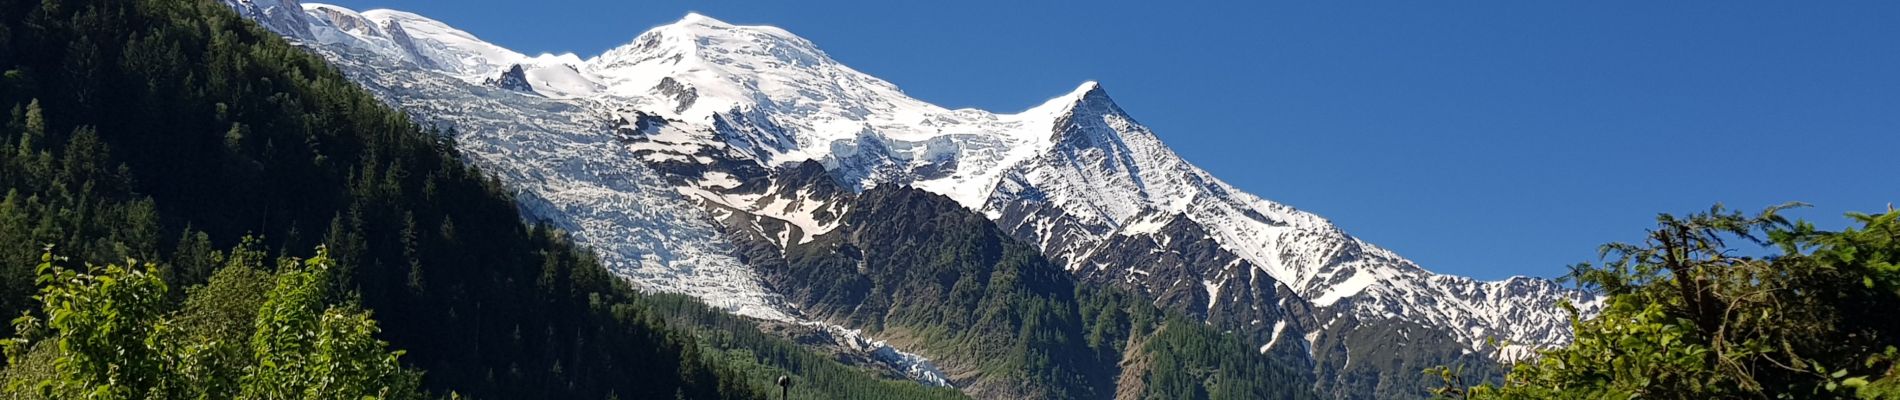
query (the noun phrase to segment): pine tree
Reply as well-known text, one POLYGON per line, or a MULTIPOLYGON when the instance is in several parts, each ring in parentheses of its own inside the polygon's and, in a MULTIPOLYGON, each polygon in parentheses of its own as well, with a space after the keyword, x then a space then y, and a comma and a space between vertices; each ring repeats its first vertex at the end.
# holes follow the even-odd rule
POLYGON ((422 265, 418 247, 418 235, 415 218, 413 212, 405 212, 402 229, 399 235, 402 242, 403 256, 407 262, 406 285, 409 290, 415 293, 423 292, 424 286, 422 265))
POLYGON ((39 101, 36 97, 27 104, 24 116, 23 135, 16 147, 19 157, 25 158, 32 156, 38 152, 45 141, 46 123, 44 117, 44 112, 39 101))
POLYGON ((208 235, 203 232, 197 232, 187 226, 177 244, 177 248, 173 253, 172 264, 179 272, 178 280, 174 282, 175 286, 182 286, 205 281, 221 263, 221 255, 213 250, 208 235))

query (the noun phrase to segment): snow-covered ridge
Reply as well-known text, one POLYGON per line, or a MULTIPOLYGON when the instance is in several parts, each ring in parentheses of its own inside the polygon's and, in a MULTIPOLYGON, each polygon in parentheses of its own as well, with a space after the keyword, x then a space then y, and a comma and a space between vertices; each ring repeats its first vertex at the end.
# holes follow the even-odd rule
MULTIPOLYGON (((283 0, 225 0, 245 14, 294 39, 314 43, 350 57, 373 57, 452 79, 419 85, 480 87, 519 67, 526 91, 471 89, 467 100, 511 105, 504 113, 456 104, 438 88, 406 88, 412 101, 471 128, 563 130, 617 129, 615 141, 588 139, 589 147, 548 149, 569 158, 583 150, 612 161, 587 168, 623 168, 645 177, 638 186, 612 186, 599 196, 634 196, 668 204, 714 205, 769 216, 798 226, 804 235, 784 233, 778 244, 794 243, 831 227, 818 213, 840 212, 802 189, 777 182, 773 171, 815 160, 852 191, 887 184, 908 185, 947 196, 986 215, 1078 274, 1133 268, 1111 263, 1117 237, 1156 236, 1155 247, 1171 244, 1160 228, 1179 218, 1192 232, 1218 244, 1220 265, 1187 265, 1195 280, 1126 275, 1157 291, 1186 284, 1211 314, 1218 302, 1254 301, 1245 307, 1278 307, 1257 324, 1272 327, 1267 345, 1284 345, 1282 330, 1307 335, 1324 325, 1305 306, 1366 319, 1397 318, 1445 328, 1466 345, 1481 351, 1486 338, 1539 347, 1568 341, 1567 317, 1550 305, 1567 299, 1590 311, 1594 300, 1539 279, 1486 282, 1435 274, 1391 252, 1348 235, 1319 216, 1245 193, 1187 162, 1114 103, 1102 86, 1090 81, 1039 106, 1013 113, 944 108, 910 97, 893 84, 841 65, 807 40, 775 27, 735 25, 697 14, 646 31, 625 45, 586 59, 572 54, 529 57, 419 15, 387 10, 356 12, 340 7, 283 0)), ((570 230, 610 247, 653 242, 666 246, 635 245, 622 256, 642 266, 624 270, 643 284, 662 290, 674 289, 663 279, 687 279, 707 271, 731 271, 717 238, 692 239, 624 233, 625 217, 577 217, 570 230)), ((569 168, 520 150, 549 146, 536 136, 495 138, 487 164, 515 170, 524 185, 564 185, 542 168, 569 168)), ((557 213, 601 205, 594 192, 560 188, 538 198, 557 213)), ((642 218, 642 224, 699 224, 717 218, 699 214, 642 218)), ((571 177, 594 186, 606 175, 571 177)), ((712 297, 764 298, 762 293, 737 293, 712 297)))

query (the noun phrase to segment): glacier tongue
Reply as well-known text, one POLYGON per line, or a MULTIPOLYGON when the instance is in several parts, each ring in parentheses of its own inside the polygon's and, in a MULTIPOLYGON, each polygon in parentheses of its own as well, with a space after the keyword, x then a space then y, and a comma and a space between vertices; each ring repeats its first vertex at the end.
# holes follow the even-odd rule
POLYGON ((732 25, 697 13, 645 32, 628 44, 591 58, 563 55, 524 56, 422 16, 385 9, 362 12, 289 0, 224 0, 242 13, 291 38, 316 45, 356 78, 393 103, 456 128, 472 161, 521 189, 524 207, 601 251, 610 267, 647 288, 690 293, 742 313, 772 319, 792 318, 730 251, 717 220, 732 210, 770 217, 797 228, 775 231, 782 246, 829 229, 835 194, 811 192, 812 185, 783 183, 787 171, 819 165, 846 190, 902 184, 942 194, 984 214, 1082 277, 1125 283, 1177 302, 1192 313, 1255 333, 1261 344, 1287 346, 1281 334, 1311 335, 1342 315, 1363 319, 1398 319, 1443 328, 1470 349, 1498 353, 1483 343, 1492 338, 1535 347, 1567 342, 1567 318, 1553 304, 1568 299, 1589 313, 1595 299, 1542 280, 1518 278, 1494 283, 1434 274, 1397 255, 1348 235, 1323 218, 1240 191, 1184 160, 1123 110, 1094 81, 1018 114, 948 109, 906 96, 897 86, 840 64, 803 38, 774 27, 732 25), (519 65, 527 92, 481 86, 519 65))

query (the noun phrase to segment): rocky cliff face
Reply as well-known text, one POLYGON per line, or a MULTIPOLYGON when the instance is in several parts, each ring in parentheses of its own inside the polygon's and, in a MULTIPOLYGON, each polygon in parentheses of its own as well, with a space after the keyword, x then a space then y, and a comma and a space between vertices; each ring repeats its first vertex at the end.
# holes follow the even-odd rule
POLYGON ((484 81, 483 84, 503 89, 525 92, 534 92, 534 88, 528 81, 525 73, 521 65, 516 64, 504 71, 497 77, 484 81))

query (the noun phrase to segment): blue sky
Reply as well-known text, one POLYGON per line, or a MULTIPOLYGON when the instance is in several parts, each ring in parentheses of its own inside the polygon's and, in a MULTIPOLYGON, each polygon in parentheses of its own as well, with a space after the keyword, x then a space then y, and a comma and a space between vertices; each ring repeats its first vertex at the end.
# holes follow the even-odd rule
POLYGON ((1666 1, 1529 2, 1525 1, 1237 1, 1105 2, 1001 1, 926 2, 444 1, 334 1, 353 9, 394 8, 431 16, 523 53, 574 52, 586 57, 629 41, 645 29, 696 11, 733 23, 778 25, 811 40, 846 65, 891 81, 913 96, 945 106, 1017 111, 1066 92, 1085 80, 1099 80, 1122 106, 1192 162, 1251 193, 1323 215, 1355 235, 1398 252, 1436 271, 1486 278, 1556 275, 1569 263, 1592 260, 1601 242, 1637 240, 1659 212, 1691 212, 1718 202, 1749 210, 1796 199, 1816 206, 1796 213, 1834 230, 1844 226, 1842 212, 1880 210, 1900 199, 1900 22, 1900 2, 1666 1))

